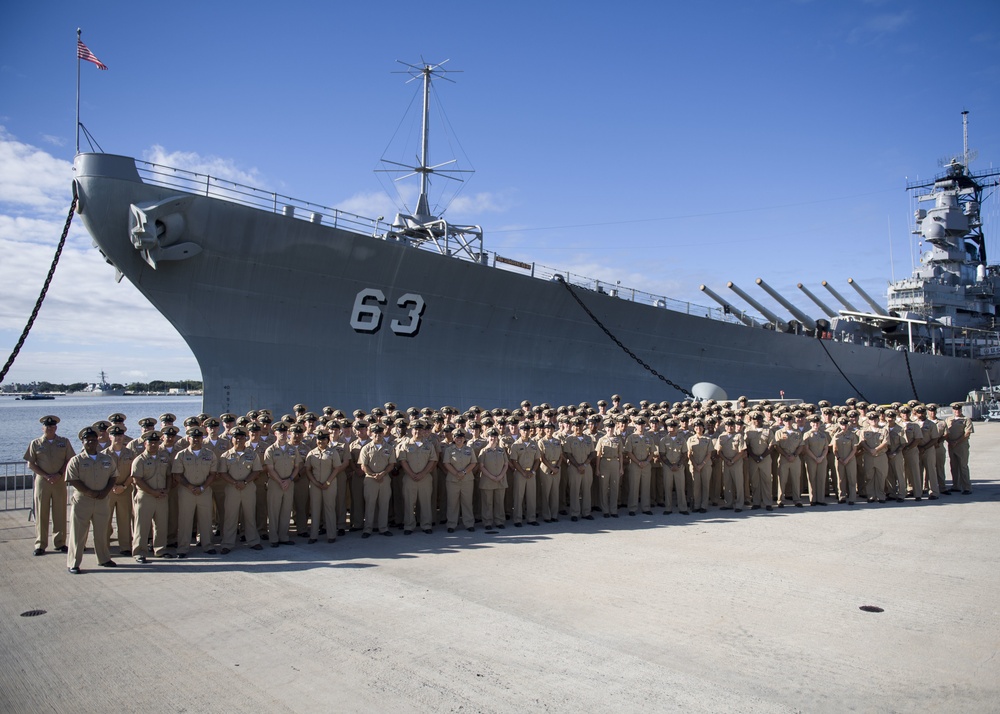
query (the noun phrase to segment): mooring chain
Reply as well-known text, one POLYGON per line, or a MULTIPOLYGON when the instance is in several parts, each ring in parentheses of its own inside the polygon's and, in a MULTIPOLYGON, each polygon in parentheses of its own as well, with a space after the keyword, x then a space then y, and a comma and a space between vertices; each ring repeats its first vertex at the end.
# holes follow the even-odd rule
POLYGON ((586 305, 570 286, 569 282, 560 276, 556 277, 564 286, 577 303, 578 303, 597 326, 617 345, 636 362, 653 375, 691 399, 695 396, 688 390, 676 384, 669 379, 660 374, 654 369, 640 358, 620 341, 600 320, 586 305))
POLYGON ((903 350, 910 382, 913 393, 915 399, 919 401, 915 384, 910 365, 908 355, 909 350, 903 350))
POLYGON ((66 220, 63 232, 55 253, 54 258, 49 270, 40 294, 37 300, 25 327, 10 356, 0 372, 0 382, 2 382, 18 355, 30 331, 37 316, 53 277, 65 243, 78 200, 75 183, 74 183, 72 200, 66 220))
POLYGON ((832 363, 838 371, 844 378, 850 386, 861 399, 863 401, 867 402, 869 401, 863 394, 851 381, 836 362, 830 353, 821 337, 817 336, 817 341, 818 341, 832 363))

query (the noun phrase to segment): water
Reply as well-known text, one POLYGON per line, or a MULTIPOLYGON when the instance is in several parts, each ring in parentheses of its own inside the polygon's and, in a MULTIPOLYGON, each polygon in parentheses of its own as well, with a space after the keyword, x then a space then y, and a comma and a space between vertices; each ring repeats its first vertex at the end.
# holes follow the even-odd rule
POLYGON ((162 397, 58 397, 54 400, 22 402, 11 397, 0 397, 0 462, 20 461, 29 442, 42 435, 42 427, 38 420, 49 413, 59 417, 58 434, 71 439, 74 449, 78 452, 82 449, 77 435, 82 428, 100 420, 106 420, 111 413, 120 412, 127 416, 127 436, 137 436, 141 431, 137 420, 146 417, 158 418, 163 412, 171 412, 178 416, 178 426, 184 418, 200 413, 202 409, 201 397, 187 397, 166 396, 162 397))

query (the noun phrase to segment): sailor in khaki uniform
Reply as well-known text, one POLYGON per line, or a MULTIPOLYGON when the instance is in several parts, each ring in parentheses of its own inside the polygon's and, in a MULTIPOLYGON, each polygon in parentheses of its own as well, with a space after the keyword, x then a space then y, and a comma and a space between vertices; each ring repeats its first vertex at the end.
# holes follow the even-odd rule
POLYGON ((217 552, 212 546, 213 533, 212 529, 213 497, 211 486, 219 469, 217 454, 203 445, 204 432, 200 427, 194 426, 187 429, 188 446, 177 453, 172 462, 172 472, 178 487, 178 539, 177 554, 180 559, 186 556, 190 548, 192 528, 197 516, 197 529, 203 553, 213 555, 217 552))
POLYGON ((886 452, 888 459, 889 475, 895 475, 895 488, 894 497, 897 502, 903 502, 906 496, 906 487, 905 464, 903 450, 906 446, 908 436, 906 430, 896 422, 897 413, 893 410, 887 410, 885 414, 887 425, 885 429, 888 446, 886 452))
POLYGON ((803 437, 802 459, 806 470, 811 506, 826 506, 826 489, 827 477, 826 466, 830 440, 828 435, 821 425, 821 416, 814 414, 809 418, 811 427, 803 437))
POLYGON ((923 488, 921 473, 921 451, 920 447, 924 439, 923 432, 920 424, 911 418, 911 409, 905 405, 900 407, 900 427, 906 432, 906 443, 902 452, 906 477, 907 487, 917 501, 921 500, 923 488))
POLYGON ((248 431, 240 426, 230 430, 231 447, 220 456, 218 477, 225 485, 224 519, 222 533, 221 553, 225 555, 236 547, 238 527, 241 509, 246 543, 253 550, 262 550, 256 518, 257 488, 256 479, 263 469, 260 456, 256 451, 247 446, 248 431))
POLYGON ((715 439, 715 450, 722 463, 722 478, 726 504, 719 510, 733 510, 738 513, 742 511, 744 503, 744 490, 743 467, 742 461, 746 455, 746 449, 743 435, 736 431, 736 423, 734 418, 730 417, 724 420, 724 432, 715 439))
POLYGON ((596 447, 596 454, 598 466, 597 478, 600 486, 600 505, 605 518, 612 517, 619 517, 618 495, 622 478, 624 474, 624 456, 623 452, 624 438, 624 418, 616 418, 613 425, 613 429, 605 433, 598 441, 596 447))
POLYGON ((29 469, 35 474, 34 487, 35 539, 34 556, 43 555, 48 546, 50 514, 53 530, 53 546, 64 553, 68 550, 66 542, 67 491, 65 477, 65 470, 74 452, 69 440, 56 434, 59 417, 47 414, 39 419, 43 427, 43 435, 29 444, 23 457, 29 469))
POLYGON ((447 476, 446 486, 447 492, 447 530, 452 534, 457 526, 460 514, 464 526, 469 531, 474 531, 473 492, 473 473, 477 464, 477 459, 474 449, 466 443, 467 435, 464 430, 453 431, 453 444, 445 448, 442 459, 447 476))
MULTIPOLYGON (((115 458, 115 482, 108 497, 108 509, 112 515, 108 518, 108 535, 110 539, 112 523, 117 520, 118 534, 118 550, 123 555, 132 555, 132 502, 135 488, 132 484, 132 461, 139 454, 125 444, 125 429, 119 424, 112 424, 108 431, 111 443, 103 452, 115 458)), ((111 414, 116 417, 121 414, 111 414)))
POLYGON ((635 431, 627 436, 623 445, 623 451, 627 465, 628 485, 627 507, 630 516, 634 516, 640 507, 645 515, 652 515, 651 508, 650 492, 651 464, 654 454, 653 444, 645 432, 646 420, 643 416, 634 419, 635 431))
POLYGON ((962 414, 963 403, 956 402, 951 404, 953 415, 946 420, 946 430, 945 435, 948 446, 953 491, 959 491, 966 495, 971 494, 971 480, 969 468, 969 440, 974 428, 971 420, 962 414))
POLYGON ((778 476, 778 507, 782 509, 786 500, 792 499, 796 507, 803 507, 801 496, 801 464, 800 455, 803 448, 803 434, 796 428, 794 415, 786 414, 783 419, 785 427, 775 432, 773 442, 775 451, 779 457, 778 476))
POLYGON ((682 515, 689 515, 687 499, 685 468, 687 461, 687 438, 679 432, 679 421, 671 419, 666 422, 667 428, 666 433, 662 434, 657 444, 657 459, 662 467, 662 477, 663 481, 662 490, 665 500, 665 510, 663 515, 672 514, 674 510, 675 492, 677 506, 682 515))
POLYGON ((327 543, 333 543, 335 539, 338 509, 337 477, 347 468, 347 462, 341 460, 340 451, 332 446, 330 434, 325 428, 315 431, 316 446, 307 453, 306 462, 308 467, 307 474, 310 485, 310 503, 311 519, 308 544, 317 543, 321 520, 327 524, 327 543))
POLYGON ((537 441, 539 449, 540 461, 539 480, 542 519, 548 523, 558 521, 561 468, 563 460, 563 443, 555 434, 556 425, 550 421, 543 426, 544 436, 537 441))
POLYGON ((866 421, 858 433, 861 452, 864 456, 863 467, 869 503, 885 503, 886 495, 886 483, 888 472, 888 457, 886 452, 889 447, 886 428, 879 425, 877 413, 869 412, 866 416, 866 421))
POLYGON ((842 416, 838 421, 841 428, 836 432, 831 445, 831 450, 834 456, 838 479, 838 486, 839 502, 854 505, 858 497, 857 484, 857 455, 860 440, 857 432, 848 428, 849 422, 848 418, 842 416))
POLYGON ((436 510, 432 501, 434 481, 438 458, 438 445, 429 439, 430 426, 419 420, 413 422, 411 430, 411 438, 400 440, 397 449, 397 460, 402 469, 403 474, 401 480, 402 491, 404 535, 412 534, 416 527, 415 507, 420 509, 420 528, 430 535, 435 518, 436 510))
POLYGON ((939 494, 936 466, 936 446, 939 435, 936 423, 932 420, 927 418, 927 408, 919 404, 914 410, 914 420, 920 428, 920 438, 918 446, 919 462, 916 490, 927 490, 929 500, 938 500, 939 494))
POLYGON ((92 526, 94 534, 94 548, 100 567, 115 567, 115 562, 111 560, 108 527, 110 512, 107 498, 115 482, 116 464, 113 457, 100 452, 100 445, 97 431, 90 427, 86 427, 78 433, 85 451, 73 457, 66 468, 66 483, 74 488, 70 506, 70 529, 67 562, 68 571, 73 574, 79 574, 88 538, 88 533, 92 526))
POLYGON ((353 424, 354 437, 347 443, 347 453, 349 454, 350 464, 348 468, 349 478, 350 508, 350 527, 352 531, 359 531, 363 529, 363 522, 365 510, 364 495, 365 474, 360 465, 360 450, 371 441, 368 422, 358 417, 353 424))
POLYGON ((273 426, 276 441, 267 448, 264 455, 263 466, 269 477, 267 491, 268 513, 268 539, 272 548, 276 548, 281 544, 293 544, 289 537, 289 528, 292 506, 294 478, 298 475, 300 467, 298 451, 287 442, 288 426, 282 423, 273 426))
POLYGON ((939 410, 936 404, 932 403, 927 405, 927 409, 928 419, 934 422, 937 428, 938 437, 935 441, 934 449, 936 457, 937 493, 949 495, 951 492, 947 485, 945 464, 946 466, 947 456, 945 445, 947 434, 947 423, 945 419, 939 418, 938 413, 939 410))
POLYGON ((762 505, 769 511, 773 510, 773 496, 772 453, 772 429, 765 427, 763 414, 759 412, 752 412, 751 417, 751 425, 744 433, 747 449, 748 477, 749 475, 752 510, 760 509, 762 505))
POLYGON ((385 428, 380 422, 371 427, 372 440, 363 446, 359 453, 359 463, 365 475, 364 486, 364 500, 365 504, 363 538, 367 538, 374 532, 379 532, 386 536, 393 536, 392 532, 388 529, 388 516, 391 493, 390 473, 395 463, 395 457, 392 445, 384 437, 385 428))
POLYGON ((693 422, 694 434, 688 438, 686 446, 692 475, 693 487, 692 492, 695 510, 700 513, 706 513, 710 501, 711 489, 712 464, 711 460, 714 450, 713 440, 706 435, 705 422, 701 419, 697 419, 693 422))
POLYGON ((519 437, 508 449, 514 482, 513 495, 513 522, 516 527, 521 527, 523 518, 529 525, 537 526, 537 499, 536 476, 540 460, 539 446, 530 438, 531 424, 522 421, 519 425, 519 437))
POLYGON ((144 450, 133 459, 131 470, 132 480, 135 486, 134 507, 135 521, 133 535, 132 552, 137 562, 145 564, 151 525, 153 532, 153 552, 156 557, 173 558, 174 554, 166 552, 168 520, 168 506, 169 484, 171 480, 171 459, 160 451, 161 441, 161 433, 154 430, 143 435, 144 450))
POLYGON ((478 460, 481 471, 480 487, 482 520, 486 529, 496 527, 501 529, 505 528, 504 497, 508 482, 506 476, 509 465, 509 458, 506 450, 500 443, 500 434, 498 429, 492 428, 487 431, 487 444, 480 453, 478 460))

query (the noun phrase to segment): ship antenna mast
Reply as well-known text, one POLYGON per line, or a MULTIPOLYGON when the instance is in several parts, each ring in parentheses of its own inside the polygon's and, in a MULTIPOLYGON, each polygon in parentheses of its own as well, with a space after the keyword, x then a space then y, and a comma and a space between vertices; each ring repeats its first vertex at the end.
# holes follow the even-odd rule
POLYGON ((969 159, 970 161, 968 141, 968 110, 962 110, 963 126, 963 163, 968 170, 969 159))

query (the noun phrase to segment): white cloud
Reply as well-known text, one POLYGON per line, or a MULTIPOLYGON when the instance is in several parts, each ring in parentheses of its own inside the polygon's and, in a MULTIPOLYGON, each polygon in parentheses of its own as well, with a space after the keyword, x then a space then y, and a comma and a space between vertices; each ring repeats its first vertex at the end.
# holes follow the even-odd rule
POLYGON ((878 40, 889 34, 895 33, 910 23, 912 19, 912 14, 910 10, 904 10, 895 14, 886 13, 874 15, 852 29, 847 36, 847 43, 866 43, 878 40))
POLYGON ((149 162, 213 177, 262 189, 267 187, 257 168, 243 169, 236 166, 233 160, 214 156, 208 156, 204 157, 195 152, 175 151, 169 152, 160 145, 155 145, 143 152, 143 158, 149 162))
POLYGON ((0 125, 0 206, 5 212, 23 216, 25 211, 38 212, 49 212, 57 210, 61 206, 68 207, 71 198, 72 168, 71 163, 56 158, 40 149, 18 141, 0 125))
POLYGON ((382 215, 387 221, 391 221, 398 211, 398 207, 394 203, 386 194, 380 192, 376 193, 358 193, 334 205, 336 209, 367 218, 375 218, 382 215))

